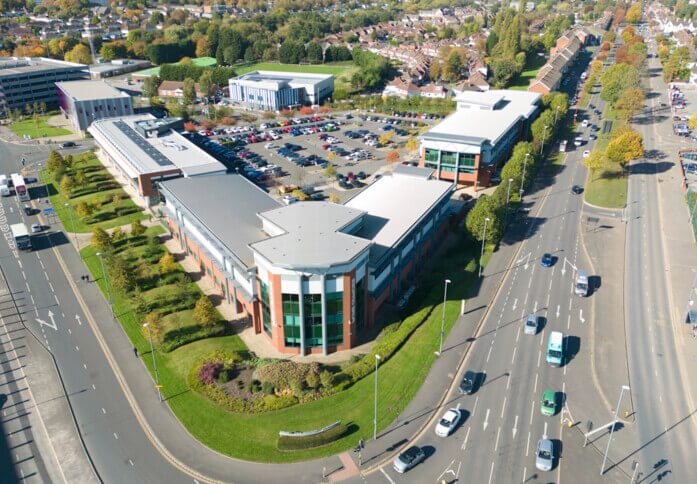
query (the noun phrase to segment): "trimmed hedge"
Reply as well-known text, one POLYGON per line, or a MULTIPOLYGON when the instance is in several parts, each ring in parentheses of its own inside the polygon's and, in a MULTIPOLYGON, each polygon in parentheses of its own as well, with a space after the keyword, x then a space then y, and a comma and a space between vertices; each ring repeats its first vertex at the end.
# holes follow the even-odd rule
POLYGON ((320 434, 308 436, 279 436, 277 448, 282 451, 287 451, 304 450, 323 446, 341 438, 348 432, 348 426, 342 423, 320 434))

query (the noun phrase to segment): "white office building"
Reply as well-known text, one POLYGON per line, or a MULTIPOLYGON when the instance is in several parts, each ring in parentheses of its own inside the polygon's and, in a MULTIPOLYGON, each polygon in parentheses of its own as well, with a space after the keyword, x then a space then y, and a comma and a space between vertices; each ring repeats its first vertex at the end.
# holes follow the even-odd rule
POLYGON ((315 105, 330 97, 334 89, 334 75, 280 72, 276 71, 254 71, 229 80, 229 90, 231 100, 240 105, 253 109, 268 111, 278 111, 282 109, 304 105, 315 105))

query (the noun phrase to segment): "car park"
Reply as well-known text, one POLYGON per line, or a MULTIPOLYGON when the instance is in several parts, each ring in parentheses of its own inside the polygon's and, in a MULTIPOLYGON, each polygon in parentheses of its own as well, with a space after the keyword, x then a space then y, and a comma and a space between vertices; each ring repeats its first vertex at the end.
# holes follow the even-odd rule
POLYGON ((477 373, 471 370, 467 370, 464 375, 460 384, 458 388, 459 393, 468 395, 473 394, 476 390, 477 385, 478 381, 478 377, 477 373))
POLYGON ((542 393, 540 412, 541 410, 542 415, 549 416, 554 416, 556 413, 556 406, 557 408, 556 399, 556 394, 553 390, 547 389, 542 393))
POLYGON ((412 446, 397 456, 393 462, 393 469, 400 474, 406 472, 414 467, 424 460, 425 460, 425 452, 420 447, 412 446))
POLYGON ((538 442, 536 452, 536 458, 535 465, 538 470, 546 472, 552 470, 554 461, 554 454, 553 443, 550 439, 543 437, 538 442))
POLYGON ((524 333, 527 335, 536 335, 538 331, 539 325, 539 317, 533 313, 530 313, 527 318, 524 327, 524 333))
POLYGON ((462 414, 461 410, 456 408, 449 408, 441 418, 437 424, 435 430, 436 435, 440 437, 446 437, 450 435, 455 429, 460 421, 462 414))

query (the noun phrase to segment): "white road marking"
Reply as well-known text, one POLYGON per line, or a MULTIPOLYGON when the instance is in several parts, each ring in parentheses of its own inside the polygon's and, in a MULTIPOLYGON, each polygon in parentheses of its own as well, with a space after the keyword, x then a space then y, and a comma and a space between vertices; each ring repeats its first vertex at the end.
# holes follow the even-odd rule
POLYGON ((536 300, 534 303, 534 307, 533 312, 536 313, 537 313, 538 309, 538 303, 536 300))
POLYGON ((40 259, 40 265, 42 269, 46 269, 45 268, 42 261, 40 259))
POLYGON ((536 374, 535 377, 534 389, 533 390, 534 394, 538 393, 537 392, 537 388, 538 378, 539 374, 536 374))
POLYGON ((512 364, 514 364, 516 354, 517 350, 517 346, 515 347, 514 347, 511 363, 512 364))
POLYGON ((545 420, 544 424, 543 437, 543 438, 547 438, 547 428, 548 424, 545 420))
POLYGON ((583 312, 581 308, 579 311, 579 318, 581 322, 581 323, 585 323, 585 319, 583 317, 583 312))
POLYGON ((87 367, 86 364, 83 363, 83 367, 86 371, 87 367))
POLYGON ((75 348, 76 351, 79 351, 79 346, 76 345, 75 348))
POLYGON ((468 427, 465 438, 461 447, 461 450, 466 450, 466 446, 468 441, 468 438, 470 433, 471 427, 468 427))
POLYGON ((529 450, 531 434, 529 430, 528 434, 526 448, 526 458, 529 454, 529 450))
POLYGON ((68 328, 68 333, 71 334, 72 334, 72 332, 70 328, 68 328))
POLYGON ((130 459, 128 461, 131 466, 134 466, 134 462, 130 459))
POLYGON ((479 397, 477 396, 475 400, 475 403, 473 407, 472 414, 473 416, 475 413, 477 408, 478 400, 479 397))
POLYGON ((21 272, 24 279, 26 282, 27 278, 25 272, 22 270, 21 272))
POLYGON ((492 461, 491 467, 489 480, 489 484, 491 484, 493 476, 494 465, 494 461, 492 461))
POLYGON ((490 412, 490 409, 487 409, 485 418, 483 424, 483 430, 487 430, 486 429, 488 425, 488 420, 490 412))
POLYGON ((515 439, 517 431, 518 419, 518 415, 516 415, 515 418, 514 425, 512 431, 512 438, 515 439))
POLYGON ((58 299, 57 295, 54 294, 54 298, 57 304, 60 305, 59 299, 58 299))
POLYGON ((118 440, 118 437, 117 433, 114 432, 113 434, 115 439, 118 440))
POLYGON ((106 414, 106 412, 105 408, 102 407, 101 410, 103 414, 106 414))
POLYGON ((538 353, 538 358, 537 365, 538 369, 540 367, 541 355, 541 349, 538 353))
POLYGON ((534 415, 535 400, 533 400, 530 413, 530 426, 532 426, 534 415))
POLYGON ((515 298, 513 304, 512 309, 514 312, 517 306, 518 299, 516 298, 515 298))
POLYGON ((49 281, 50 280, 48 275, 46 271, 44 271, 44 274, 47 281, 49 281))
POLYGON ((96 390, 96 388, 94 384, 91 385, 93 390, 96 390))
POLYGON ((505 395, 504 399, 501 412, 500 418, 503 418, 504 413, 507 400, 507 398, 505 395))
POLYGON ((518 342, 520 334, 520 331, 521 329, 519 325, 516 337, 516 343, 518 342))
POLYGON ((382 473, 391 484, 395 484, 395 482, 387 473, 384 468, 385 467, 381 467, 380 470, 382 473))
POLYGON ((522 482, 525 483, 526 481, 526 477, 527 469, 528 468, 524 467, 523 478, 522 482))
POLYGON ((492 345, 490 347, 486 360, 486 362, 489 362, 490 357, 493 347, 493 339, 492 341, 492 345))
POLYGON ((498 427, 496 440, 495 443, 495 452, 497 451, 500 435, 500 433, 501 427, 498 427))
POLYGON ((570 329, 570 324, 571 316, 569 313, 567 320, 567 329, 570 329))
POLYGON ((51 282, 49 280, 49 285, 51 292, 55 292, 54 287, 53 287, 51 282))

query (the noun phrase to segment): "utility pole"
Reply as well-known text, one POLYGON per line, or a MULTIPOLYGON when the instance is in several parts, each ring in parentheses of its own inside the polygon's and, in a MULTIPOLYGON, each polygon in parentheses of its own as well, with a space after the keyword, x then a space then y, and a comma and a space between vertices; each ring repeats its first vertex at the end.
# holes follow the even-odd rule
POLYGON ((442 352, 443 341, 444 335, 444 328, 445 310, 447 298, 447 292, 448 286, 452 281, 447 278, 444 282, 444 297, 443 302, 442 319, 441 323, 440 342, 439 350, 436 353, 437 356, 440 356, 442 352))
POLYGON ((481 277, 483 268, 482 266, 483 262, 484 249, 485 245, 486 237, 486 231, 487 223, 491 220, 487 217, 486 219, 485 217, 485 223, 483 229, 483 233, 481 251, 479 265, 479 277, 481 277))
POLYGON ((544 147, 545 137, 546 139, 546 132, 548 127, 546 124, 544 127, 543 134, 540 151, 540 155, 542 155, 544 147))
POLYGON ((113 303, 111 295, 109 282, 107 273, 104 267, 102 253, 100 252, 95 253, 99 259, 102 272, 102 276, 104 277, 108 300, 110 307, 112 317, 114 317, 113 303))
POLYGON ((622 385, 621 392, 618 401, 617 406, 615 410, 614 419, 611 425, 609 438, 604 455, 603 461, 601 467, 600 476, 604 475, 605 466, 615 427, 617 423, 619 410, 624 392, 630 390, 630 387, 627 385, 622 385))
POLYGON ((151 351, 152 358, 155 375, 155 381, 158 394, 159 401, 161 402, 163 401, 162 394, 160 390, 159 377, 154 350, 151 330, 149 322, 142 325, 147 329, 151 351))
POLYGON ((374 392, 374 427, 373 440, 376 440, 377 436, 377 423, 378 401, 378 372, 379 362, 381 358, 379 354, 375 354, 375 369, 374 392))
POLYGON ((520 199, 521 203, 523 202, 524 188, 526 169, 527 162, 530 155, 530 153, 526 153, 524 161, 523 174, 522 173, 521 183, 519 191, 520 199))

